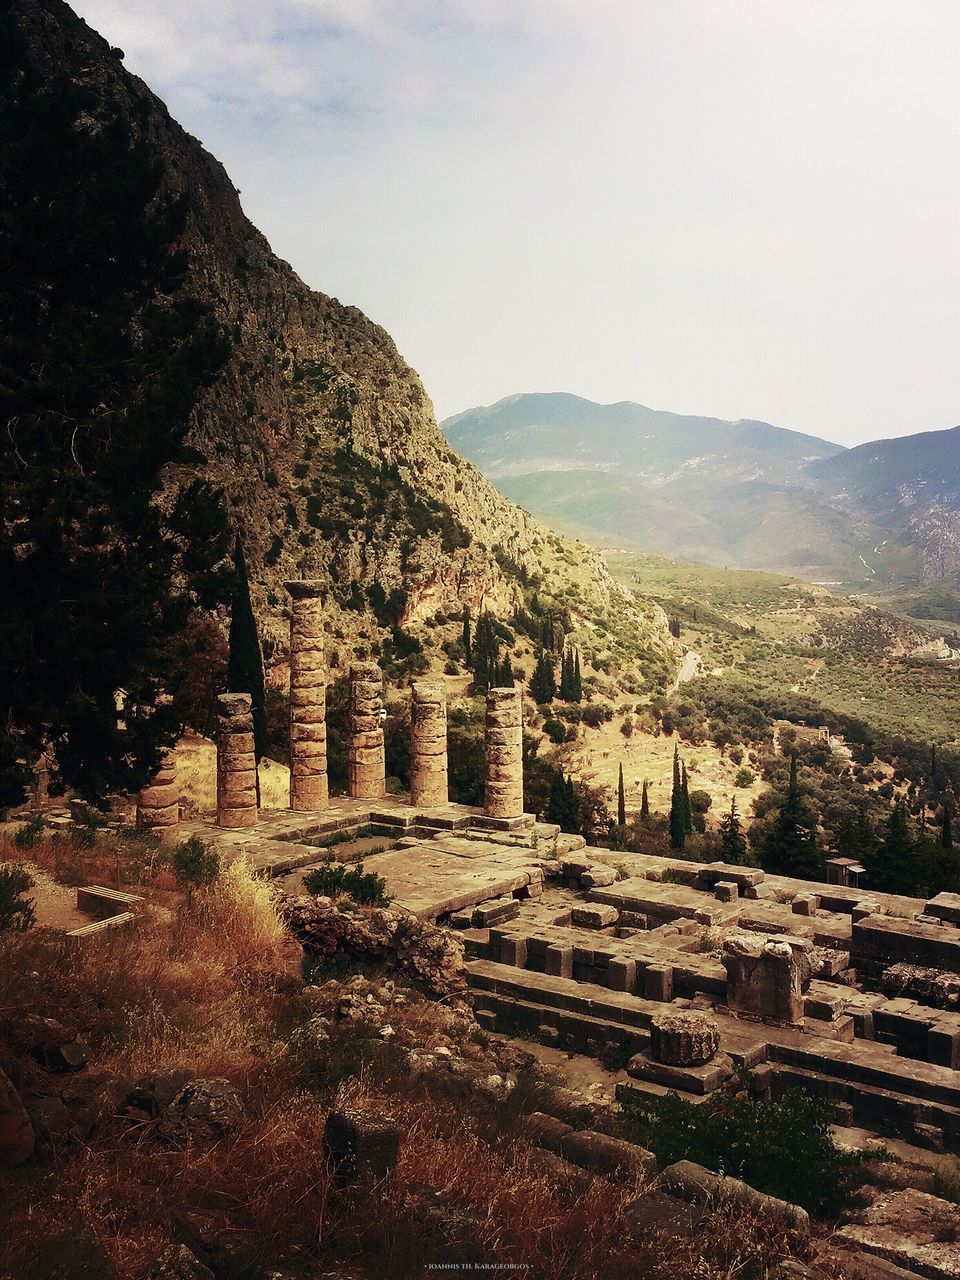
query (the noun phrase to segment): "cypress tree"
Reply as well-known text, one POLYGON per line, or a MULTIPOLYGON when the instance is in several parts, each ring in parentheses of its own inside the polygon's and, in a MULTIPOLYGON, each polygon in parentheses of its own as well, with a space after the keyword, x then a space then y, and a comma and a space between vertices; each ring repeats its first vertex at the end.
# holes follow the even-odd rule
POLYGON ((720 824, 720 852, 724 862, 735 864, 743 864, 747 858, 747 843, 742 827, 737 807, 736 796, 732 800, 730 812, 723 818, 720 824))
POLYGON ((581 702, 583 694, 579 650, 575 650, 574 655, 573 690, 573 700, 578 703, 581 702))
POLYGON ((644 823, 648 823, 650 818, 649 800, 648 791, 648 781, 645 779, 643 780, 642 789, 640 815, 641 819, 644 823))
POLYGON ((538 705, 550 703, 556 695, 556 682, 553 661, 546 651, 541 651, 536 664, 529 686, 531 696, 538 705))
POLYGON ((622 762, 619 766, 618 785, 618 802, 617 819, 618 825, 622 826, 626 825, 625 795, 624 778, 622 762))
POLYGON ((686 765, 683 762, 681 774, 681 790, 683 810, 683 819, 686 834, 691 834, 693 830, 692 811, 689 795, 688 780, 686 765))
POLYGON ((468 668, 472 666, 472 646, 471 623, 471 616, 469 608, 465 608, 463 616, 462 641, 465 658, 465 663, 468 668))
POLYGON ((507 688, 514 687, 515 682, 512 667, 509 658, 505 658, 499 670, 498 679, 498 686, 502 688, 507 688))
POLYGON ((686 838, 687 830, 684 815, 684 810, 679 753, 679 747, 675 746, 673 765, 673 781, 669 822, 670 840, 671 847, 677 850, 683 850, 686 838))
POLYGON ((890 813, 884 838, 871 857, 868 864, 872 887, 888 893, 911 894, 916 883, 915 848, 910 829, 906 802, 900 797, 895 803, 890 813))
POLYGON ((267 733, 263 660, 259 637, 251 602, 245 557, 239 535, 234 543, 234 583, 229 634, 229 649, 227 683, 230 692, 248 693, 251 697, 256 761, 260 762, 265 752, 267 733))
POLYGON ((940 843, 942 848, 947 849, 952 849, 954 845, 952 834, 952 828, 951 813, 949 803, 944 801, 940 843))
POLYGON ((569 776, 566 783, 566 803, 567 825, 566 830, 571 834, 579 833, 580 822, 579 815, 579 799, 573 777, 569 776))
POLYGON ((791 756, 788 792, 765 838, 762 851, 762 866, 771 872, 801 879, 822 879, 824 860, 817 844, 815 825, 807 811, 799 786, 796 754, 791 756))

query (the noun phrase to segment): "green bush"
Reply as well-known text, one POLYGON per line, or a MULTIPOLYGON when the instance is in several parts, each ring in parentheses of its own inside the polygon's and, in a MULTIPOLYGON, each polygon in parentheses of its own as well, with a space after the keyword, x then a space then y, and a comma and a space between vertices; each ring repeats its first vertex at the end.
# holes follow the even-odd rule
POLYGON ((177 844, 171 860, 171 866, 178 884, 187 891, 188 902, 192 897, 193 890, 210 886, 220 874, 220 859, 218 853, 212 849, 198 836, 193 836, 177 844))
POLYGON ((663 1097, 630 1097, 624 1101, 624 1120, 629 1136, 654 1152, 661 1166, 685 1159, 745 1181, 756 1190, 800 1205, 816 1216, 836 1216, 850 1200, 864 1156, 862 1152, 848 1153, 836 1148, 830 1133, 830 1106, 798 1090, 788 1090, 776 1101, 744 1098, 718 1093, 697 1107, 673 1092, 663 1097))
POLYGON ((390 900, 386 893, 386 880, 375 873, 365 873, 360 862, 351 867, 336 861, 331 853, 322 863, 304 876, 303 883, 308 893, 312 895, 334 896, 344 894, 360 905, 387 905, 390 900))
POLYGON ((755 779, 755 775, 752 770, 744 766, 737 770, 734 780, 735 787, 740 788, 749 787, 755 779))
POLYGON ((31 849, 42 836, 46 825, 41 815, 37 814, 33 816, 18 827, 13 837, 14 845, 19 849, 31 849))
POLYGON ((566 732, 565 726, 558 720, 554 718, 550 718, 545 723, 543 727, 546 734, 554 744, 560 744, 565 740, 566 732))
POLYGON ((35 912, 33 902, 24 896, 34 885, 33 879, 25 869, 14 864, 0 865, 0 932, 10 929, 25 931, 35 923, 35 912))

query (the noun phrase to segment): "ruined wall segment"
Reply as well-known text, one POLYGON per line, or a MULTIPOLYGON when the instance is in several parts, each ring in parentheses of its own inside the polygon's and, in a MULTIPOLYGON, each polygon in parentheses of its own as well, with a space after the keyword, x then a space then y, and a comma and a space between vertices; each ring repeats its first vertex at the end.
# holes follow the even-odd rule
POLYGON ((412 685, 411 728, 410 803, 421 808, 448 805, 447 713, 445 687, 441 683, 421 681, 412 685))
POLYGON ((258 813, 257 800, 257 775, 254 742, 251 695, 242 693, 227 693, 218 697, 217 763, 217 824, 225 828, 248 828, 256 825, 258 813))
POLYGON ((290 627, 290 808, 297 812, 311 812, 326 809, 329 797, 328 786, 326 725, 326 694, 327 676, 324 653, 324 585, 318 580, 304 580, 285 583, 292 600, 290 627))
POLYGON ((382 687, 382 672, 375 662, 352 664, 349 676, 348 757, 348 793, 353 799, 381 799, 385 793, 385 757, 384 736, 381 713, 383 704, 382 687))
POLYGON ((488 817, 504 819, 519 818, 523 812, 523 767, 522 762, 523 744, 522 693, 519 688, 492 688, 487 693, 485 728, 485 776, 484 809, 488 817))

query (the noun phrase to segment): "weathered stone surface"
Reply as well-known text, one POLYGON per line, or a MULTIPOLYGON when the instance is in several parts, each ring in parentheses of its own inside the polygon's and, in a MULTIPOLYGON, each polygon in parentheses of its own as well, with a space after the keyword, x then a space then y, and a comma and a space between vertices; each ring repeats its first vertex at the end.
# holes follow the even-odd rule
POLYGON ((445 688, 441 683, 420 681, 412 685, 411 726, 410 799, 412 805, 419 807, 444 806, 448 804, 447 748, 447 713, 445 688))
POLYGON ((585 928, 600 929, 616 924, 620 913, 617 908, 611 905, 598 903, 573 908, 571 915, 573 925, 585 928))
POLYGON ((256 775, 252 714, 252 700, 249 694, 229 693, 218 697, 217 768, 217 823, 221 828, 247 828, 257 825, 256 775))
POLYGON ((885 995, 893 997, 907 997, 934 1008, 953 1009, 960 1007, 960 975, 937 969, 906 963, 899 963, 885 968, 881 978, 881 987, 885 995))
POLYGON ((717 1174, 685 1159, 663 1169, 661 1176, 663 1188, 669 1193, 692 1203, 726 1203, 745 1206, 781 1222, 784 1228, 805 1236, 809 1234, 810 1228, 809 1216, 803 1208, 761 1193, 740 1180, 717 1174))
POLYGON ((0 1069, 0 1166, 13 1167, 24 1163, 33 1154, 35 1141, 33 1128, 16 1089, 5 1073, 0 1069))
POLYGON ((705 1064, 713 1058, 719 1048, 720 1038, 717 1022, 707 1014, 695 1011, 677 1010, 669 1010, 654 1015, 650 1024, 651 1052, 656 1061, 664 1064, 685 1066, 705 1064))
POLYGON ((212 1142, 237 1128, 245 1116, 245 1108, 239 1094, 231 1083, 222 1077, 195 1079, 179 1091, 161 1116, 158 1125, 158 1134, 168 1141, 204 1144, 212 1142))
POLYGON ((523 746, 522 693, 520 688, 497 688, 488 690, 486 706, 485 733, 485 783, 484 806, 487 816, 499 818, 513 818, 521 816, 523 811, 523 788, 522 755, 523 746))
POLYGON ((860 1221, 843 1226, 836 1234, 837 1238, 854 1243, 867 1252, 895 1263, 912 1273, 937 1280, 958 1280, 960 1276, 960 1226, 957 1206, 910 1187, 885 1196, 858 1215, 860 1221))
POLYGON ((583 1130, 563 1135, 558 1142, 559 1154, 574 1163, 593 1172, 621 1178, 633 1178, 639 1176, 654 1178, 656 1172, 656 1160, 654 1154, 639 1146, 592 1130, 583 1130))
POLYGON ((214 1280, 214 1272, 198 1260, 184 1244, 174 1246, 153 1264, 148 1274, 148 1280, 214 1280))
POLYGON ((381 962, 416 979, 431 993, 439 997, 462 993, 466 986, 463 942, 451 932, 420 920, 406 912, 378 908, 362 916, 339 911, 330 900, 303 895, 287 899, 284 904, 284 916, 293 934, 307 951, 324 956, 341 952, 358 959, 381 962))
POLYGON ((327 770, 326 705, 327 676, 324 652, 324 584, 317 580, 304 580, 285 583, 292 600, 290 626, 290 808, 296 812, 314 812, 326 809, 329 803, 329 790, 327 770))
POLYGON ((399 1125, 390 1119, 354 1108, 342 1108, 331 1111, 325 1124, 323 1145, 325 1154, 331 1162, 338 1177, 346 1181, 366 1174, 380 1179, 385 1177, 395 1165, 399 1154, 402 1134, 399 1125))
POLYGON ((726 1005, 733 1011, 795 1023, 802 1019, 804 1010, 804 994, 809 984, 811 973, 810 944, 800 939, 763 938, 746 935, 731 935, 724 940, 722 960, 727 973, 726 1005))

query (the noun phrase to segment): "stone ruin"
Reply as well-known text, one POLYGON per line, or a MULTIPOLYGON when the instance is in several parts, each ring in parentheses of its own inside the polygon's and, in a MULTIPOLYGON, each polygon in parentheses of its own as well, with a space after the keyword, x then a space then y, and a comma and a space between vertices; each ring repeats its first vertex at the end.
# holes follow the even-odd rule
POLYGON ((217 825, 224 828, 248 828, 256 825, 258 814, 257 770, 255 753, 251 695, 241 693, 227 693, 218 697, 217 760, 217 825))
POLYGON ((179 821, 179 793, 176 756, 174 750, 163 752, 158 770, 148 784, 137 793, 136 824, 139 829, 163 836, 176 831, 179 821))
POLYGON ((727 973, 726 1002, 731 1011, 794 1024, 802 1022, 804 1014, 804 997, 809 985, 812 972, 809 943, 798 939, 765 938, 754 935, 732 935, 724 941, 722 961, 727 973))
POLYGON ((662 1064, 680 1066, 699 1066, 711 1062, 720 1047, 720 1035, 717 1021, 705 1013, 692 1011, 668 1010, 653 1016, 650 1025, 650 1043, 651 1053, 655 1060, 662 1064))
POLYGON ((410 772, 410 800, 412 805, 428 808, 448 805, 447 711, 445 686, 441 683, 421 681, 413 684, 411 709, 410 772))
POLYGON ((385 793, 385 746, 381 712, 383 707, 382 690, 382 671, 376 663, 367 662, 352 665, 349 677, 348 750, 348 795, 356 799, 381 799, 385 793))
POLYGON ((325 663, 323 617, 324 587, 318 580, 285 583, 292 600, 290 628, 290 808, 295 812, 313 812, 325 809, 328 803, 326 716, 326 695, 327 673, 325 663))

